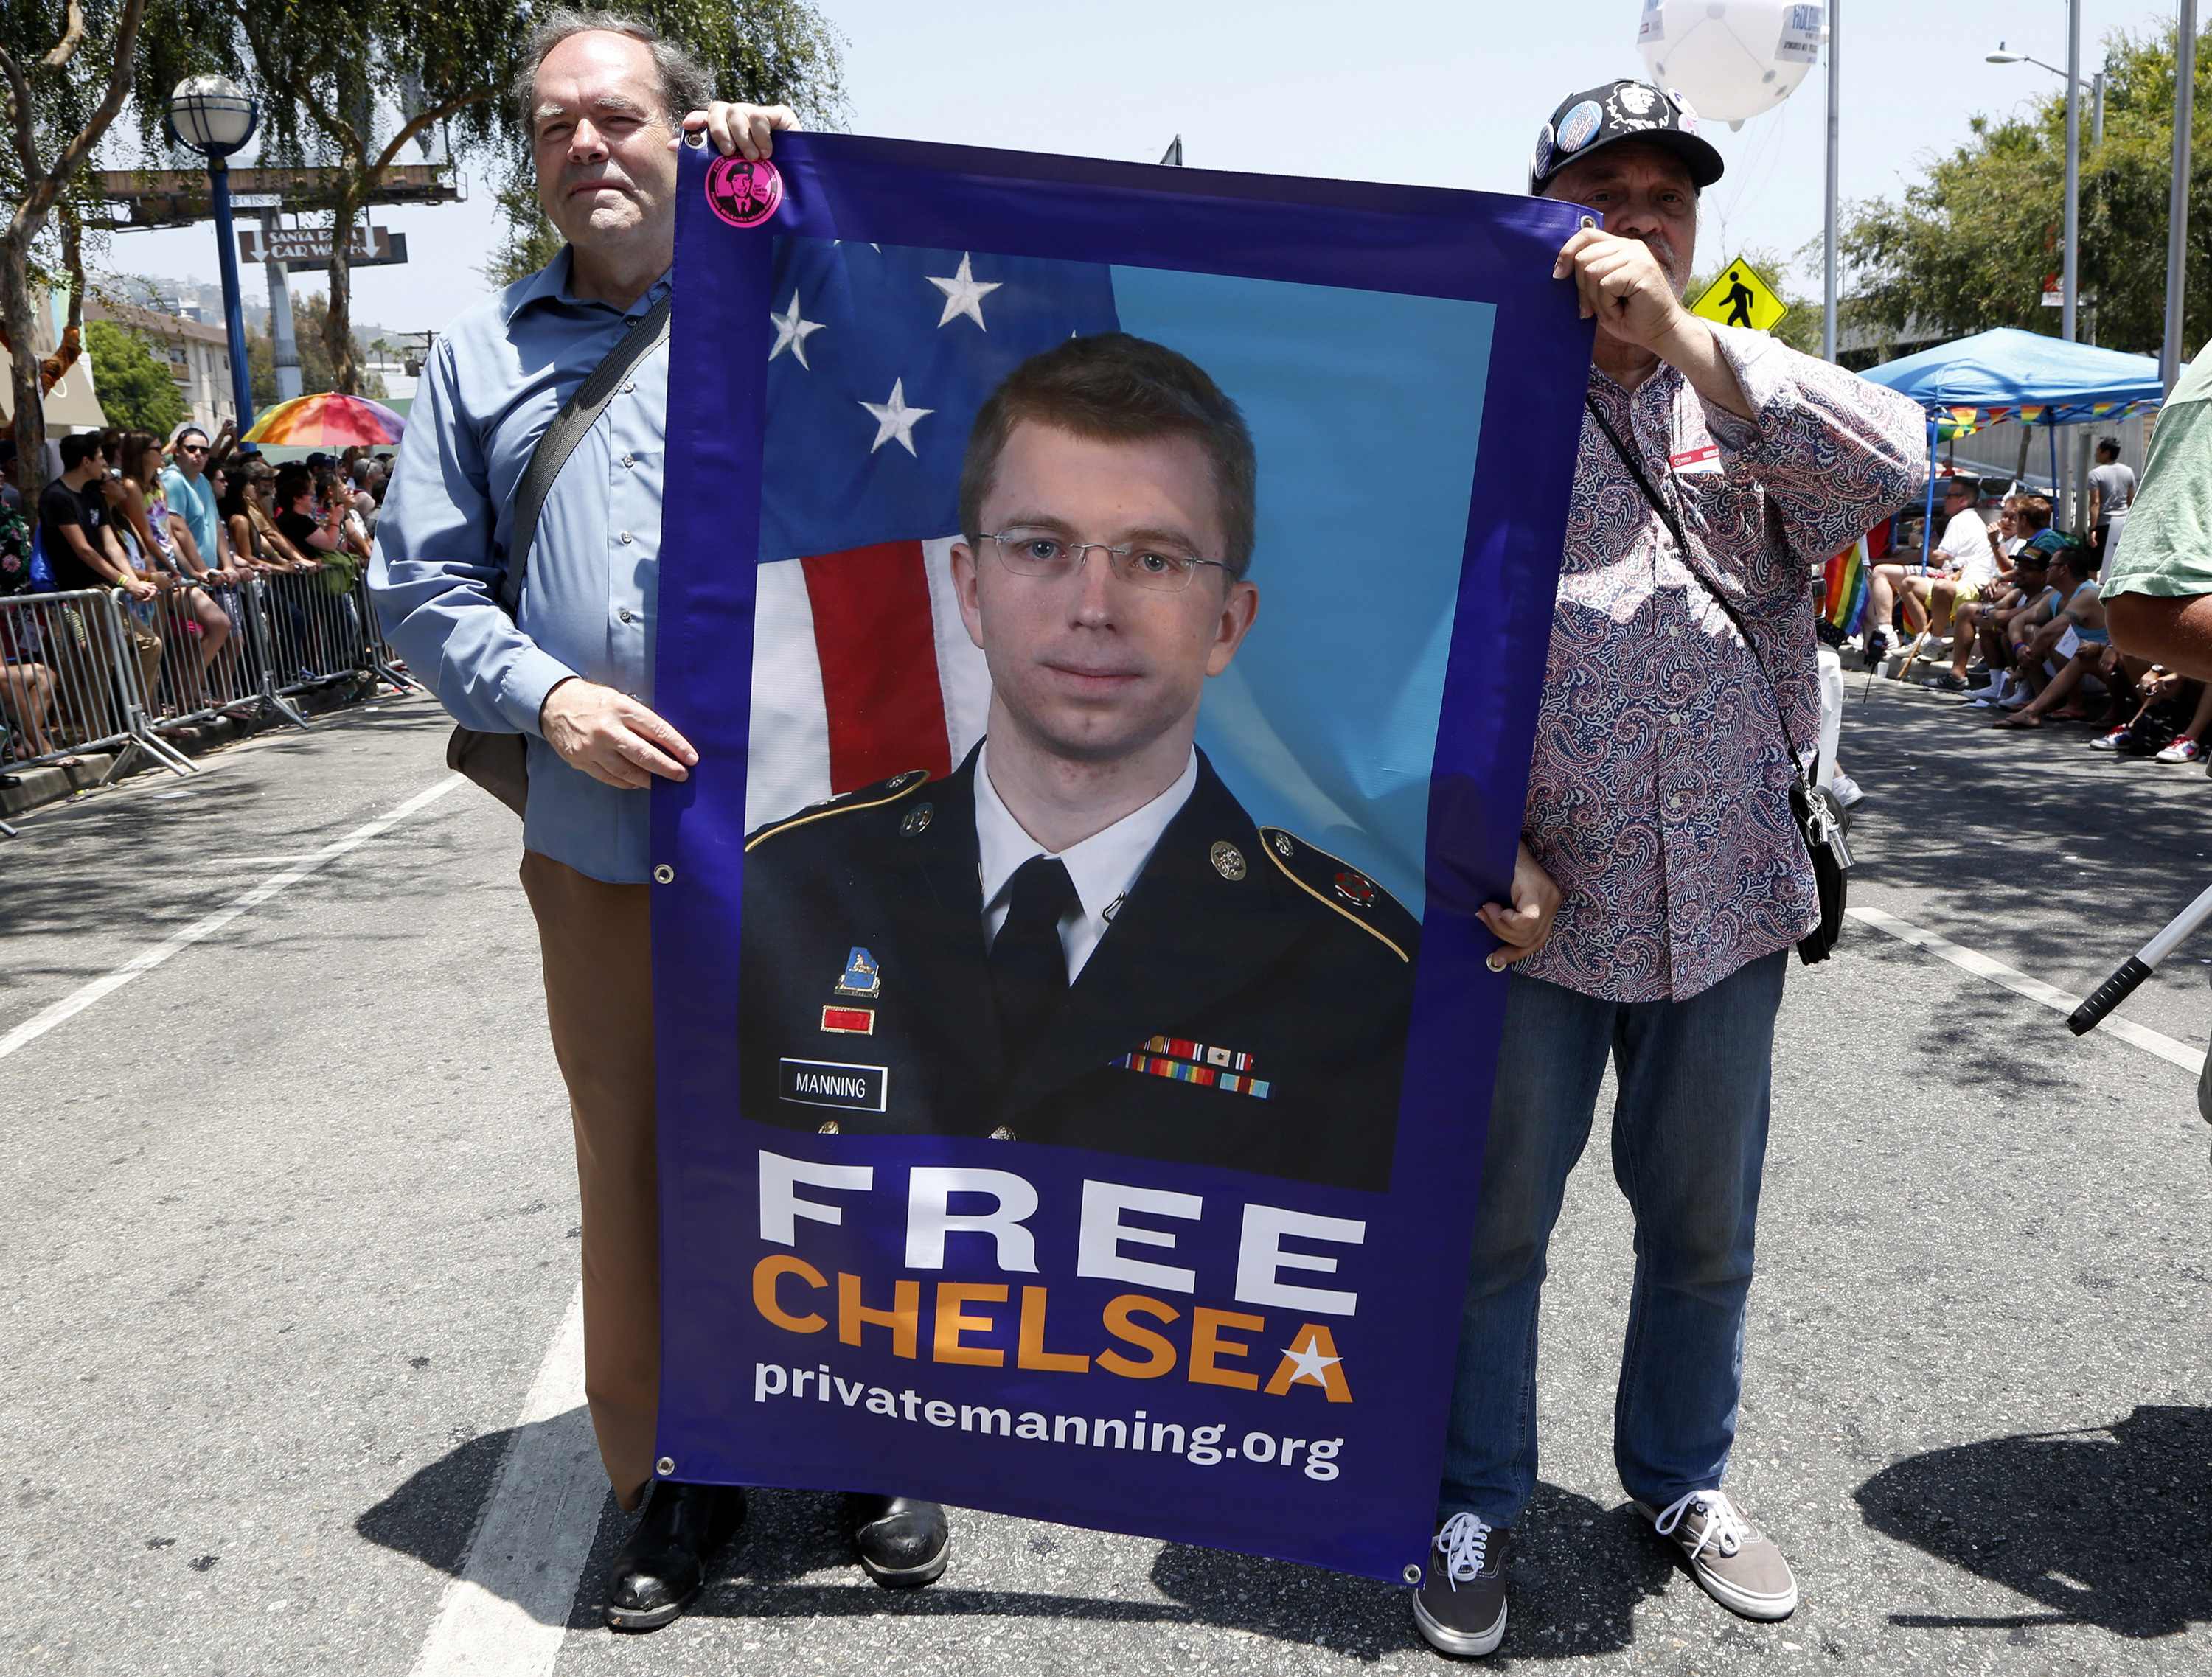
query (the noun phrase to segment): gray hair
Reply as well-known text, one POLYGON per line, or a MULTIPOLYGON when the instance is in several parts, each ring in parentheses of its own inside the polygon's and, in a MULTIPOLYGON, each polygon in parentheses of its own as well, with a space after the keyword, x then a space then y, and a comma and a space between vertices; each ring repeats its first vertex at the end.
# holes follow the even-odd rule
POLYGON ((627 36, 647 46, 654 66, 665 113, 673 129, 690 111, 703 108, 714 94, 713 77, 680 45, 666 38, 645 21, 611 9, 559 6, 549 12, 532 28, 510 95, 526 134, 534 138, 537 98, 536 75, 544 58, 564 40, 582 33, 603 32, 627 36))

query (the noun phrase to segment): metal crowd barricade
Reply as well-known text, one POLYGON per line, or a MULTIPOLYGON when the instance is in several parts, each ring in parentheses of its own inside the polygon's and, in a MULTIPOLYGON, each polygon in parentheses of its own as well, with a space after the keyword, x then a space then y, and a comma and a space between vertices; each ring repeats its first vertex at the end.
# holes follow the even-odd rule
POLYGON ((252 581, 240 587, 212 587, 186 579, 142 607, 125 603, 122 608, 161 639, 159 665, 145 688, 143 703, 151 726, 158 732, 210 720, 226 711, 236 715, 259 704, 259 682, 250 672, 251 624, 246 598, 252 581))
POLYGON ((124 611, 119 591, 88 590, 0 597, 0 709, 7 731, 0 763, 13 769, 52 763, 79 751, 117 750, 104 781, 114 779, 138 750, 181 775, 196 772, 187 760, 155 733, 145 700, 163 655, 158 632, 124 611))
POLYGON ((335 592, 325 571, 256 573, 236 586, 214 586, 184 579, 143 605, 118 589, 0 596, 0 770, 49 765, 77 752, 116 751, 102 783, 118 777, 140 751, 180 775, 198 771, 162 734, 226 714, 277 714, 303 728, 310 725, 296 698, 309 690, 365 677, 403 692, 417 689, 380 633, 363 576, 335 592))
POLYGON ((372 675, 392 686, 397 693, 427 690, 401 667, 400 654, 382 635, 380 622, 368 587, 366 567, 356 582, 350 600, 366 629, 366 650, 372 675))

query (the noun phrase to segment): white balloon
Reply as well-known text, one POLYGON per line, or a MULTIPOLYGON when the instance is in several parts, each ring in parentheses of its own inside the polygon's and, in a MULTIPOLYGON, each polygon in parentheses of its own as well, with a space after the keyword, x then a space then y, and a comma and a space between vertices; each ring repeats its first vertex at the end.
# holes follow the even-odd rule
POLYGON ((1792 93, 1816 61, 1823 35, 1824 6, 1787 0, 1644 0, 1638 43, 1650 76, 1656 85, 1678 93, 1701 117, 1736 124, 1771 109, 1792 93))

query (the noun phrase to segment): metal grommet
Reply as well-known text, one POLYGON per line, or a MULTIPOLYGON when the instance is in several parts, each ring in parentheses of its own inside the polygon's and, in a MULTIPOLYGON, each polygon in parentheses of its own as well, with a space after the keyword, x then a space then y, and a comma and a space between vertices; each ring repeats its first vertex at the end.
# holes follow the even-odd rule
POLYGON ((673 1475, 677 1465, 672 1457, 663 1456, 655 1463, 655 1472, 663 1478, 673 1475))
POLYGON ((671 865, 664 863, 655 866, 653 872, 653 878, 656 883, 663 884, 672 883, 676 876, 674 868, 671 865))
POLYGON ((1410 1587, 1419 1587, 1423 1577, 1423 1569, 1419 1564, 1408 1564, 1404 1568, 1401 1574, 1404 1583, 1410 1587))
POLYGON ((708 143, 708 137, 704 130, 690 130, 685 133, 685 143, 694 149, 704 149, 708 143))
POLYGON ((1579 228, 1585 230, 1595 229, 1597 224, 1595 219, 1586 215, 1579 218, 1579 228))

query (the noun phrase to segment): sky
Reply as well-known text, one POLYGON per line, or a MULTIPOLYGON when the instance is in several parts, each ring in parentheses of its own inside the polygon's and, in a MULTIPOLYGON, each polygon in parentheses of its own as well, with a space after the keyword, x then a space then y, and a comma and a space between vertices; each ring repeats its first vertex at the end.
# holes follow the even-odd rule
MULTIPOLYGON (((1122 0, 1114 7, 1006 0, 919 6, 908 0, 819 0, 846 37, 851 132, 1155 162, 1179 132, 1189 166, 1520 192, 1538 129, 1567 94, 1644 69, 1635 45, 1640 0, 1549 0, 1529 9, 1494 0, 1361 0, 1353 7, 1310 0, 1122 0)), ((1964 141, 1972 115, 2008 113, 2063 84, 2046 70, 1984 62, 1998 44, 2063 66, 2068 8, 2061 0, 1840 0, 1841 184, 1844 200, 1897 194, 1923 163, 1964 141)), ((1791 257, 1822 230, 1826 67, 1820 67, 1784 105, 1735 131, 1707 123, 1729 172, 1704 197, 1698 266, 1707 269, 1748 247, 1791 257)), ((374 220, 410 235, 410 264, 356 271, 356 319, 403 331, 438 328, 490 289, 477 271, 497 241, 497 209, 480 177, 459 205, 377 210, 374 220)), ((112 270, 213 281, 212 226, 117 235, 106 259, 112 270)), ((2119 0, 2081 0, 2083 76, 2100 64, 2105 36, 2169 27, 2173 10, 2119 0)), ((1791 276, 1795 289, 1818 298, 1818 256, 1791 276)), ((242 270, 246 295, 264 295, 261 269, 242 270)), ((319 287, 311 273, 294 277, 295 295, 319 287)))

